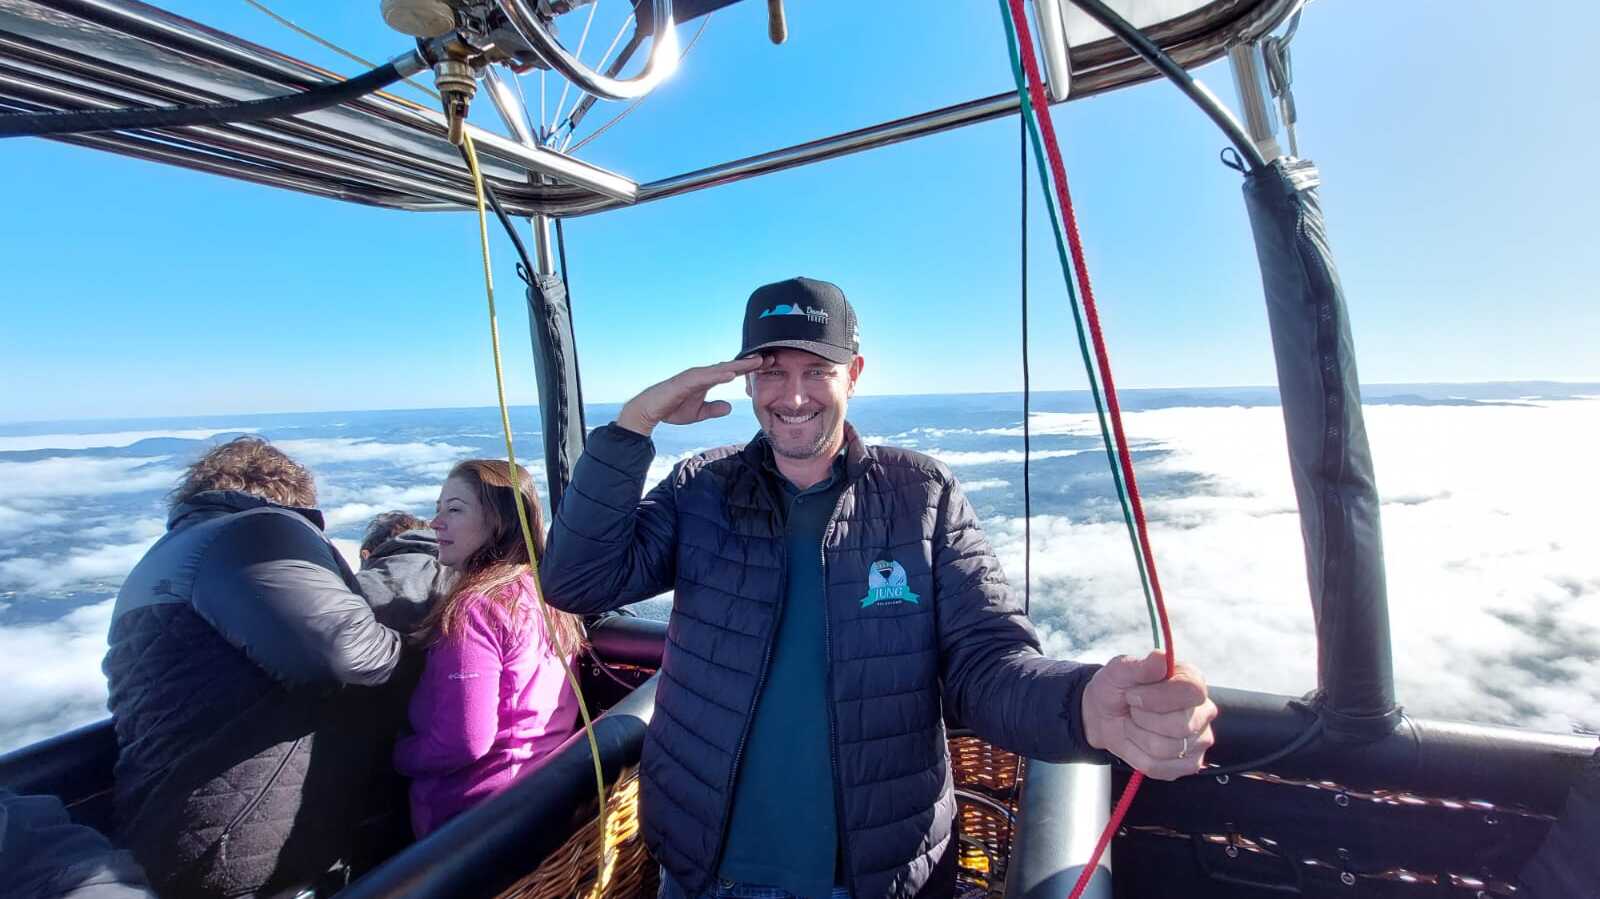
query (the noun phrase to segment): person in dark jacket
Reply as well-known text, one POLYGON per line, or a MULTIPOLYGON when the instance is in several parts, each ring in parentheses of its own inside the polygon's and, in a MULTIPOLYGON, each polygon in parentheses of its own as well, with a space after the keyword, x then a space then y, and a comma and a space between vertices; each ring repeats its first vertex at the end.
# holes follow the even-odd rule
POLYGON ((1160 653, 1096 666, 1045 659, 962 490, 945 465, 912 451, 865 445, 846 421, 846 408, 863 367, 853 309, 833 284, 800 278, 760 287, 747 302, 741 349, 735 361, 691 369, 645 390, 622 408, 615 422, 593 431, 554 519, 541 576, 551 606, 588 614, 675 590, 656 703, 641 759, 641 805, 646 842, 663 868, 662 897, 792 896, 870 899, 950 895, 955 885, 954 796, 944 724, 949 719, 1012 751, 1048 761, 1107 761, 1109 751, 1151 776, 1169 779, 1198 771, 1211 744, 1215 710, 1199 674, 1186 665, 1168 682, 1160 653), (743 376, 762 432, 746 446, 712 450, 678 463, 667 478, 640 500, 658 423, 689 424, 731 412, 728 402, 705 400, 708 389, 743 376))
POLYGON ((380 513, 369 524, 359 549, 360 568, 356 575, 363 594, 380 623, 406 634, 415 632, 427 616, 432 606, 440 570, 437 537, 424 520, 399 510, 380 513))
POLYGON ((327 884, 352 859, 373 773, 385 767, 399 720, 382 720, 382 711, 397 708, 380 690, 401 659, 401 635, 377 622, 352 572, 325 535, 310 473, 262 439, 246 436, 214 448, 193 464, 170 498, 168 529, 127 577, 114 607, 105 662, 118 754, 114 774, 117 840, 132 852, 162 896, 262 896, 327 884))
POLYGON ((22 795, 0 786, 0 870, 4 876, 4 895, 10 899, 156 899, 156 894, 150 891, 144 874, 128 852, 114 849, 107 839, 96 830, 73 821, 61 800, 52 795, 22 795))

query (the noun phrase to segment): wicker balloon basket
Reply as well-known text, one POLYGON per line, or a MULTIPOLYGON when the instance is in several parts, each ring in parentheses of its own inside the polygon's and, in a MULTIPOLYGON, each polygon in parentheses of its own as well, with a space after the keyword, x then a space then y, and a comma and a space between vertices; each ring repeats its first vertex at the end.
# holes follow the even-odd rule
POLYGON ((997 748, 975 736, 952 736, 949 742, 953 778, 958 798, 958 896, 1000 896, 1004 888, 1006 867, 1010 857, 1018 808, 1020 780, 1024 773, 1017 755, 997 748))
POLYGON ((655 896, 658 884, 657 866, 646 849, 639 829, 638 770, 634 767, 625 770, 614 785, 607 791, 607 814, 604 838, 610 869, 603 878, 598 878, 600 836, 597 819, 590 820, 544 861, 541 866, 501 895, 501 899, 635 899, 655 896))
MULTIPOLYGON (((604 837, 611 865, 606 877, 596 879, 600 835, 596 820, 590 820, 533 872, 502 894, 502 899, 646 899, 655 895, 658 885, 658 867, 646 850, 639 829, 637 767, 625 770, 607 796, 607 823, 604 837)), ((1020 769, 1018 757, 972 736, 954 736, 949 742, 953 774, 959 801, 958 829, 960 897, 999 896, 1003 888, 1006 863, 1010 856, 1017 806, 1020 769)))

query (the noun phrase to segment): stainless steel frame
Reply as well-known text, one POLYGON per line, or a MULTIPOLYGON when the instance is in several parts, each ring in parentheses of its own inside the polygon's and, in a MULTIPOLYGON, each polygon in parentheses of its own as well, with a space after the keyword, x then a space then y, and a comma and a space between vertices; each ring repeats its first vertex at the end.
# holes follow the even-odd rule
MULTIPOLYGON (((0 0, 0 109, 39 110, 204 102, 271 95, 324 82, 335 74, 132 0, 0 0)), ((455 150, 447 141, 441 112, 382 93, 336 109, 255 125, 153 132, 119 132, 63 138, 67 142, 348 201, 411 210, 466 209, 473 205, 473 189, 455 150)), ((508 212, 520 215, 580 215, 696 191, 1009 115, 1018 108, 1015 94, 1008 92, 640 184, 559 153, 473 128, 487 173, 508 212)), ((1219 0, 1187 15, 1147 29, 1145 33, 1186 68, 1201 65, 1274 29, 1298 4, 1298 0, 1219 0)), ((1159 74, 1114 37, 1071 48, 1073 100, 1156 78, 1159 74)))
POLYGON ((1069 51, 1063 5, 1068 0, 1032 0, 1038 28, 1049 98, 1054 103, 1064 102, 1069 98, 1071 89, 1071 77, 1069 51))
MULTIPOLYGON (((131 0, 0 0, 0 107, 26 111, 204 103, 271 96, 324 83, 336 75, 131 0)), ((270 184, 379 206, 427 210, 471 207, 473 192, 456 150, 445 140, 445 120, 441 112, 381 93, 342 107, 258 124, 95 135, 93 140, 66 140, 270 184), (151 155, 153 145, 177 148, 151 155)), ((549 176, 591 196, 627 204, 637 196, 634 181, 552 150, 522 145, 469 125, 486 159, 486 175, 509 192, 528 183, 530 174, 549 176)))
POLYGON ((673 14, 672 0, 651 0, 652 47, 643 69, 638 75, 625 79, 612 78, 592 69, 570 54, 551 33, 535 9, 537 4, 522 0, 498 0, 497 5, 505 15, 513 30, 553 68, 588 93, 610 100, 632 99, 645 95, 676 70, 680 54, 673 14))
POLYGON ((1264 157, 1270 160, 1283 155, 1277 136, 1277 119, 1267 101, 1267 79, 1258 43, 1234 46, 1228 53, 1230 69, 1244 118, 1244 125, 1249 136, 1264 157))

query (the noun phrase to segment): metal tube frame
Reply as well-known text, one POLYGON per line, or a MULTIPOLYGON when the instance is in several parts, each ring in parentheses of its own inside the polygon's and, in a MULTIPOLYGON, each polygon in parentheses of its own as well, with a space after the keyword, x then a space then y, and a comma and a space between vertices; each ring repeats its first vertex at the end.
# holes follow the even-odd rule
MULTIPOLYGON (((475 129, 492 180, 508 211, 521 215, 575 216, 672 196, 821 161, 1007 115, 1017 110, 1016 95, 1008 92, 666 178, 643 185, 559 154, 475 129), (541 183, 508 177, 507 163, 520 173, 539 172, 568 183, 541 183)), ((325 81, 330 73, 130 0, 37 0, 38 5, 145 41, 186 58, 282 86, 307 86, 325 81)), ((366 137, 347 137, 373 156, 386 156, 402 169, 409 158, 414 165, 453 167, 454 151, 426 143, 445 133, 441 113, 399 98, 374 96, 355 102, 342 122, 360 126, 366 137), (391 139, 381 153, 372 148, 378 135, 391 139)), ((1179 66, 1196 66, 1217 58, 1229 44, 1266 34, 1300 6, 1300 0, 1267 0, 1240 13, 1221 3, 1194 19, 1152 25, 1145 34, 1167 47, 1167 54, 1179 66)), ((247 152, 204 154, 202 142, 194 142, 196 151, 160 156, 164 161, 366 203, 427 210, 470 207, 436 203, 431 197, 407 197, 351 178, 374 162, 353 157, 339 182, 314 189, 299 176, 277 179, 263 160, 247 152)), ((1117 39, 1106 39, 1072 49, 1074 100, 1154 78, 1161 74, 1143 59, 1131 56, 1117 39)), ((111 134, 91 144, 149 158, 150 141, 130 134, 111 134)), ((128 76, 127 66, 105 65, 100 77, 113 83, 128 76)), ((465 197, 471 186, 459 172, 450 193, 465 197)), ((274 132, 287 123, 269 123, 274 132)))
MULTIPOLYGON (((138 37, 163 50, 282 86, 304 88, 322 84, 334 75, 296 60, 132 0, 35 0, 35 5, 121 33, 138 37)), ((528 173, 543 175, 574 186, 584 193, 604 195, 610 202, 631 203, 637 194, 637 184, 630 179, 545 148, 523 146, 469 125, 469 129, 486 155, 528 173)), ((370 95, 348 105, 356 111, 424 135, 443 136, 447 127, 443 113, 387 95, 370 95)), ((109 79, 128 78, 127 67, 108 64, 99 74, 109 79)), ((470 185, 461 174, 453 191, 464 198, 470 197, 470 185)), ((358 170, 372 172, 360 159, 351 161, 358 170)), ((453 153, 440 152, 440 159, 453 159, 453 153)), ((235 96, 216 96, 213 100, 240 99, 235 96)), ((472 201, 468 198, 461 206, 470 208, 472 201)), ((279 128, 283 123, 273 122, 270 127, 279 128)), ((180 98, 171 98, 169 102, 185 102, 180 98)))
POLYGON ((1277 123, 1271 107, 1266 102, 1267 92, 1258 43, 1253 42, 1232 47, 1228 53, 1230 69, 1236 88, 1247 134, 1266 159, 1274 159, 1284 154, 1277 140, 1277 123))
MULTIPOLYGON (((528 0, 498 0, 497 4, 514 31, 552 67, 589 94, 612 100, 634 99, 648 93, 675 71, 679 61, 679 51, 672 0, 651 0, 652 48, 643 70, 633 78, 619 79, 594 71, 568 52, 552 34, 533 3, 528 0)), ((636 28, 642 28, 644 23, 636 18, 636 28)))

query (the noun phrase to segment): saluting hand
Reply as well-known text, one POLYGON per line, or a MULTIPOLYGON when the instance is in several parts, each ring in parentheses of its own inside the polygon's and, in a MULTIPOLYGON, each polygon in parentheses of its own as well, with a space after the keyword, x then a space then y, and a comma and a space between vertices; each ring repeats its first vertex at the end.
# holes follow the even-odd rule
POLYGON ((763 356, 757 355, 742 359, 688 369, 648 388, 626 403, 617 418, 617 425, 647 437, 660 422, 684 425, 727 415, 733 407, 726 401, 705 401, 706 394, 711 388, 758 369, 764 364, 763 356))
POLYGON ((1216 741, 1211 727, 1218 710, 1208 696, 1205 680, 1196 668, 1179 662, 1172 678, 1166 679, 1165 654, 1157 649, 1140 660, 1118 655, 1092 676, 1081 701, 1086 737, 1092 746, 1109 751, 1148 776, 1160 780, 1174 780, 1201 770, 1206 752, 1216 741))

